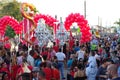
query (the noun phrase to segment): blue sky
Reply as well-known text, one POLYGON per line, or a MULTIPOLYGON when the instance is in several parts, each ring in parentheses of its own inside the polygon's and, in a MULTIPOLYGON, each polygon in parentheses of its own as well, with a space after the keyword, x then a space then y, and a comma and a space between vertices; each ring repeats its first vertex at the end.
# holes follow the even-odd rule
MULTIPOLYGON (((98 23, 98 18, 99 16, 99 21, 101 21, 102 25, 105 26, 109 26, 113 25, 113 21, 114 23, 119 17, 120 19, 120 13, 119 9, 120 7, 119 3, 120 1, 118 0, 86 0, 87 8, 86 6, 87 10, 86 9, 87 13, 87 19, 90 25, 97 25, 98 23)), ((66 17, 71 13, 77 13, 75 12, 82 14, 83 16, 84 12, 84 0, 17 0, 21 2, 26 2, 34 4, 39 12, 44 14, 48 14, 52 16, 53 18, 56 14, 58 17, 59 20, 59 17, 63 17, 63 19, 64 21, 66 17)))

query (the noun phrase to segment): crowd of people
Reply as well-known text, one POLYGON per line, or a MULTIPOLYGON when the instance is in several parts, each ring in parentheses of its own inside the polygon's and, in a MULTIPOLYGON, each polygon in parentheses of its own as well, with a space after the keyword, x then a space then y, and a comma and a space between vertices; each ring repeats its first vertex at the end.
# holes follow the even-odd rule
POLYGON ((70 47, 69 49, 69 42, 66 42, 63 47, 59 47, 61 46, 55 44, 51 47, 49 48, 45 46, 42 49, 37 45, 32 46, 31 50, 29 50, 27 46, 23 44, 20 44, 19 47, 18 51, 15 51, 11 52, 10 49, 2 45, 0 47, 0 80, 120 80, 120 42, 119 37, 116 37, 106 36, 101 38, 93 37, 93 38, 89 43, 81 44, 79 44, 79 41, 74 40, 74 44, 71 49, 70 47))

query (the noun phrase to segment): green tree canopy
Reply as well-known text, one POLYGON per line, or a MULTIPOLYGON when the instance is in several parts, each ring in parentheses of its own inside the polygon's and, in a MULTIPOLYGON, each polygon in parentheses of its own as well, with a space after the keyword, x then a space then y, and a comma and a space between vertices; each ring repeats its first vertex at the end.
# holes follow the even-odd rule
MULTIPOLYGON (((16 2, 18 1, 12 0, 1 0, 0 3, 0 17, 2 17, 8 15, 13 17, 19 21, 23 20, 22 19, 22 16, 20 10, 20 3, 16 2)), ((16 34, 15 33, 13 29, 8 25, 6 31, 5 32, 5 36, 8 36, 10 38, 14 38, 16 34)))
POLYGON ((0 17, 2 17, 6 15, 12 16, 19 21, 23 20, 22 19, 22 16, 20 10, 20 3, 16 1, 14 1, 10 2, 1 4, 0 11, 0 17))
POLYGON ((14 38, 16 34, 15 33, 13 29, 9 26, 8 26, 5 32, 5 36, 8 36, 10 38, 14 38))

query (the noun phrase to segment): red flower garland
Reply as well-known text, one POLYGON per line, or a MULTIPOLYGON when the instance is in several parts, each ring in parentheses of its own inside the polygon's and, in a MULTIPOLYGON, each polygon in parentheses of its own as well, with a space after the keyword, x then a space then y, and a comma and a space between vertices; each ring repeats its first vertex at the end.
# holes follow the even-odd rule
POLYGON ((90 26, 89 28, 88 22, 89 21, 85 20, 84 16, 79 14, 80 13, 74 13, 76 14, 71 13, 67 18, 66 16, 66 19, 64 23, 66 30, 70 30, 70 25, 71 27, 72 23, 76 22, 80 28, 81 30, 82 35, 81 38, 80 42, 83 43, 89 42, 91 39, 90 26))
POLYGON ((10 25, 12 27, 16 34, 21 34, 22 32, 22 26, 20 26, 18 21, 12 17, 10 16, 5 16, 1 18, 0 21, 0 34, 4 35, 5 33, 5 32, 7 25, 10 25))
POLYGON ((37 24, 39 22, 37 21, 41 18, 42 19, 43 18, 44 19, 46 24, 51 27, 54 27, 55 25, 55 23, 53 23, 58 21, 54 18, 48 15, 41 14, 37 14, 36 16, 35 14, 34 20, 37 24))

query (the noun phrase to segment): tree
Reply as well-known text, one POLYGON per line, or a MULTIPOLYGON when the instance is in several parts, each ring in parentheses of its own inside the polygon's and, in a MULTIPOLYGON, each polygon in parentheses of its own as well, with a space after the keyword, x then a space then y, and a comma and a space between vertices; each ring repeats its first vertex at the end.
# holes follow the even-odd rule
MULTIPOLYGON (((13 17, 19 21, 23 20, 22 19, 22 16, 20 10, 20 3, 16 2, 18 1, 12 0, 1 0, 0 3, 0 17, 2 17, 6 15, 12 16, 13 17)), ((16 35, 13 29, 8 25, 6 31, 5 32, 5 36, 8 36, 10 38, 14 38, 15 34, 16 35)))
POLYGON ((22 16, 20 10, 20 3, 19 3, 16 1, 11 1, 13 2, 2 3, 4 4, 1 3, 2 8, 1 6, 0 9, 0 17, 2 17, 6 15, 12 16, 13 17, 19 21, 23 20, 22 19, 22 16))
POLYGON ((8 36, 10 38, 14 38, 16 34, 15 33, 13 29, 9 26, 8 26, 5 32, 5 36, 8 36))
POLYGON ((119 26, 120 28, 120 17, 119 20, 114 23, 115 24, 119 26))

